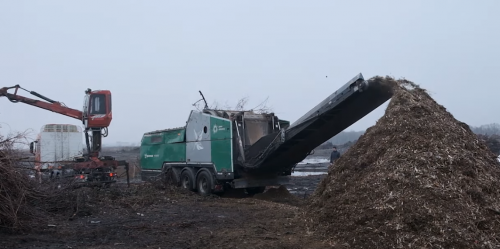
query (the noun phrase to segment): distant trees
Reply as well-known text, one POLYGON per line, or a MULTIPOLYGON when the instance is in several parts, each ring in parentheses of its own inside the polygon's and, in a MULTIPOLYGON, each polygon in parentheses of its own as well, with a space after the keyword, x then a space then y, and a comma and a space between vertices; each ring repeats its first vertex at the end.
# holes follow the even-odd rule
POLYGON ((316 149, 320 150, 325 149, 330 149, 334 146, 333 145, 330 141, 328 141, 324 143, 316 148, 316 149))
POLYGON ((341 132, 332 138, 328 140, 331 143, 336 145, 340 145, 345 144, 349 142, 358 140, 360 136, 364 134, 366 132, 364 131, 345 131, 341 132))
POLYGON ((492 123, 490 124, 482 125, 478 127, 474 127, 470 126, 471 130, 476 134, 478 135, 478 137, 484 141, 491 151, 498 155, 500 155, 500 124, 496 123, 492 123))
POLYGON ((493 152, 498 155, 500 155, 500 135, 492 134, 494 135, 488 136, 489 135, 478 134, 479 138, 483 140, 492 152, 493 152))
POLYGON ((321 145, 316 148, 317 150, 326 149, 332 149, 333 145, 337 146, 337 150, 342 153, 344 152, 358 140, 360 136, 364 134, 365 131, 349 131, 347 132, 342 132, 338 134, 321 145))
POLYGON ((500 124, 496 123, 492 123, 490 124, 482 125, 478 127, 474 127, 470 126, 471 129, 474 133, 479 134, 491 136, 492 135, 500 135, 500 124))
POLYGON ((479 138, 483 140, 491 151, 495 153, 496 155, 500 155, 500 135, 495 134, 491 135, 477 134, 479 138))

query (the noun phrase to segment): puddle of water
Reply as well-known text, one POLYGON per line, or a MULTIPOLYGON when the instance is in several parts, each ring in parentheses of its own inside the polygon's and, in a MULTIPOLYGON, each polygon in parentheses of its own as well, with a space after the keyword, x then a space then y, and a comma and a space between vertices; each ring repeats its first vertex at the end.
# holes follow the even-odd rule
POLYGON ((329 159, 323 158, 307 158, 302 161, 303 162, 298 163, 299 165, 304 164, 315 164, 328 163, 329 161, 329 159))
POLYGON ((326 172, 300 172, 296 171, 292 173, 291 176, 302 176, 319 175, 323 175, 328 173, 326 172))

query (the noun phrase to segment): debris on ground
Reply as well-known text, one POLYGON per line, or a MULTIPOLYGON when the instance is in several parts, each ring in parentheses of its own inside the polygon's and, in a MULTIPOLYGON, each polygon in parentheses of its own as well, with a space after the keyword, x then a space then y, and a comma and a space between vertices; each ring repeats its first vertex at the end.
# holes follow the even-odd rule
POLYGON ((220 196, 224 198, 236 198, 236 199, 240 198, 244 198, 248 197, 247 192, 246 194, 245 189, 244 189, 226 188, 225 190, 220 196))
POLYGON ((91 212, 73 217, 65 215, 55 215, 43 226, 39 226, 29 232, 13 234, 1 234, 0 248, 111 248, 119 244, 121 248, 205 248, 209 247, 228 248, 325 248, 322 238, 304 233, 305 226, 301 220, 296 218, 300 213, 299 207, 251 198, 221 198, 208 196, 204 197, 178 188, 160 187, 153 183, 132 184, 128 187, 117 185, 104 189, 79 188, 81 195, 80 207, 86 207, 91 212))
POLYGON ((337 248, 498 248, 500 243, 500 166, 495 154, 470 130, 468 125, 456 120, 445 108, 432 99, 425 90, 407 80, 395 80, 389 77, 377 77, 372 79, 395 85, 394 94, 382 118, 372 127, 329 169, 328 176, 322 180, 312 198, 307 214, 311 216, 310 225, 317 233, 329 236, 337 248))
POLYGON ((254 195, 253 198, 261 200, 271 201, 279 203, 285 203, 294 205, 300 204, 300 199, 289 192, 285 185, 281 185, 278 187, 273 187, 266 190, 265 192, 257 194, 254 195))

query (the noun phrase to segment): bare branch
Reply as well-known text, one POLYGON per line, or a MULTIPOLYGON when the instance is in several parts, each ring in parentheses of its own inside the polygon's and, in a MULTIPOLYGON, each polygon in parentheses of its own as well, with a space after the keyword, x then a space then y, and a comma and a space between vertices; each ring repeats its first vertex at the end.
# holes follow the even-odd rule
POLYGON ((218 110, 219 108, 219 103, 217 101, 213 101, 211 105, 210 104, 209 109, 218 110))
POLYGON ((245 107, 248 101, 248 97, 243 97, 245 98, 240 99, 237 103, 235 107, 235 110, 240 111, 246 110, 245 109, 245 107))
POLYGON ((224 110, 239 111, 252 111, 258 113, 268 113, 272 112, 272 108, 268 106, 267 105, 267 104, 269 97, 268 97, 262 102, 254 108, 250 109, 247 109, 246 107, 249 101, 249 97, 244 97, 240 99, 239 99, 233 109, 226 101, 224 105, 219 104, 216 100, 209 107, 209 109, 220 111, 224 110))
POLYGON ((255 107, 251 109, 254 110, 255 110, 260 107, 265 107, 266 104, 269 98, 268 96, 265 100, 255 107))
POLYGON ((227 101, 226 101, 223 108, 227 110, 230 110, 231 108, 231 107, 228 103, 227 101))
POLYGON ((267 105, 267 103, 269 98, 268 96, 265 100, 255 107, 251 109, 257 113, 270 113, 272 112, 272 108, 267 105))

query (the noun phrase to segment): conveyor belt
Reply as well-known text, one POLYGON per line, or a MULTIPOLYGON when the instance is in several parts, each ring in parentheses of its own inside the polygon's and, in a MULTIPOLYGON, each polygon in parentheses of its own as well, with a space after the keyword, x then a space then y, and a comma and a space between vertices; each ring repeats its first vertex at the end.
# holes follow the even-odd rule
POLYGON ((264 136, 245 151, 245 158, 247 159, 243 167, 245 171, 256 175, 281 174, 288 172, 298 163, 307 157, 312 150, 347 128, 374 110, 392 97, 392 87, 384 83, 377 79, 365 81, 361 73, 355 77, 312 109, 283 131, 264 136))

